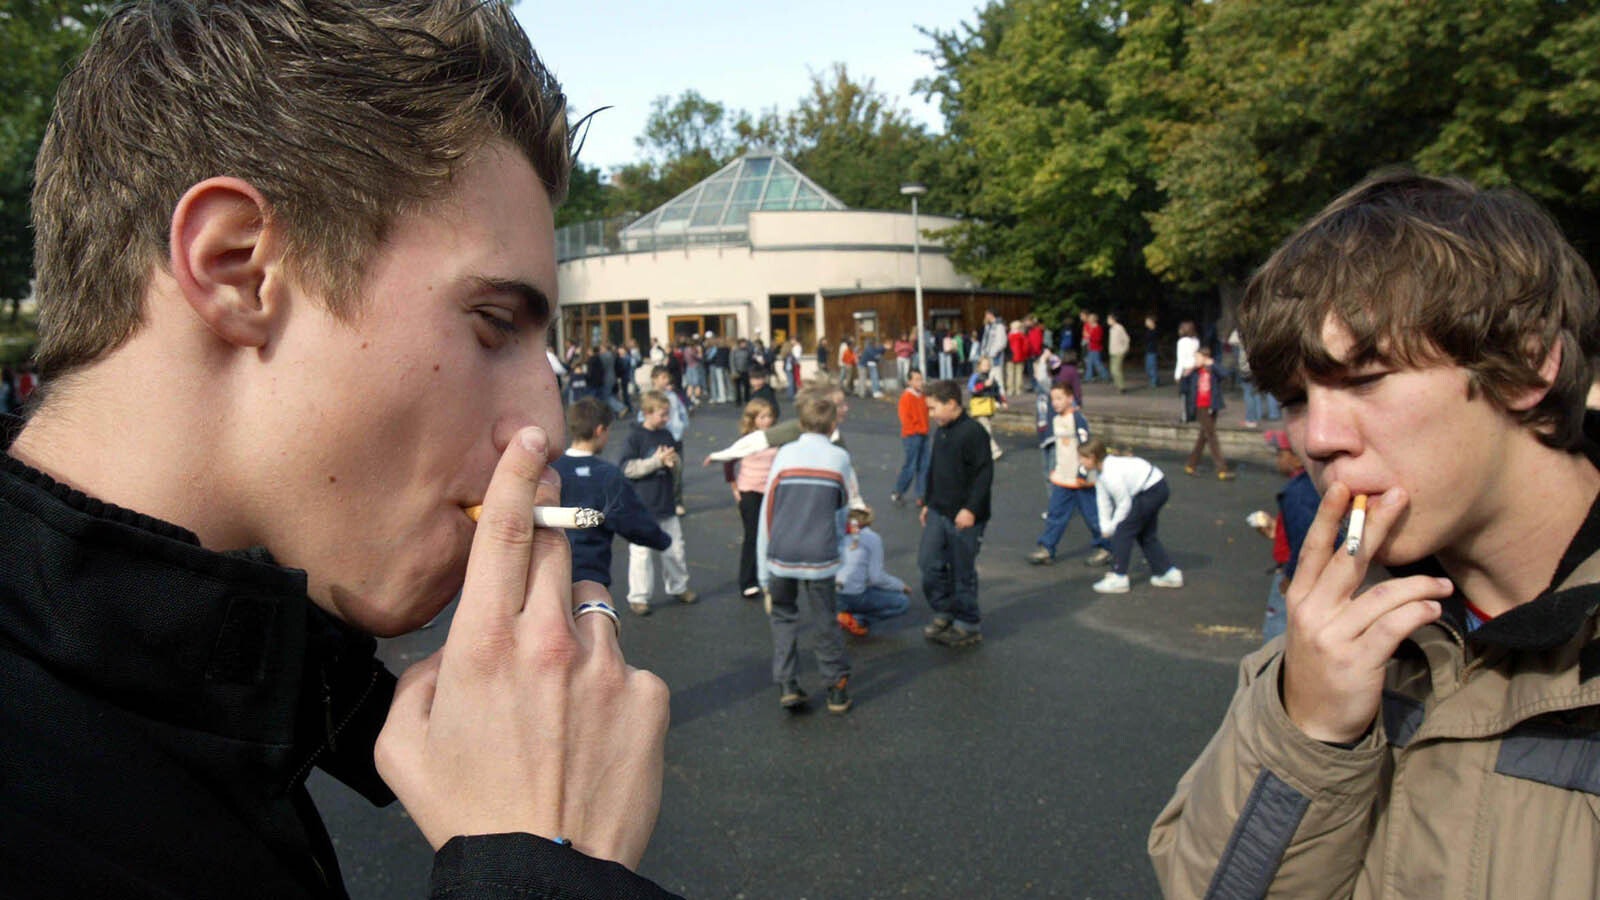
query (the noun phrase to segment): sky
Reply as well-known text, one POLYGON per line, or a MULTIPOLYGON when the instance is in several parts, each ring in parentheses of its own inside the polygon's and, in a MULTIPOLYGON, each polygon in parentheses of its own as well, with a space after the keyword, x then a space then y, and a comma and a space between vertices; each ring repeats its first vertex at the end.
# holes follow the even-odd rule
POLYGON ((641 158, 633 139, 642 133, 653 99, 664 95, 675 98, 690 88, 732 110, 791 110, 810 89, 812 72, 826 74, 837 61, 846 64, 851 78, 861 84, 871 78, 877 91, 935 132, 943 129, 938 109, 913 93, 914 82, 933 73, 933 64, 922 52, 934 44, 916 26, 947 32, 976 21, 978 0, 812 0, 808 2, 693 0, 671 3, 654 0, 594 0, 554 3, 543 0, 521 0, 515 11, 541 57, 562 83, 572 109, 580 115, 601 106, 614 107, 594 117, 579 160, 606 171, 641 158))

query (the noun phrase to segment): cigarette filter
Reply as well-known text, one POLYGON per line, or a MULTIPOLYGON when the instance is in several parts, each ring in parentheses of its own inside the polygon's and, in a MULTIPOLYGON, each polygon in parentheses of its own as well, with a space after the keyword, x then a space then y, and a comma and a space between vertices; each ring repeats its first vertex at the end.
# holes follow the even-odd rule
POLYGON ((1359 550, 1362 542, 1364 529, 1366 508, 1368 499, 1366 495, 1357 495, 1354 499, 1350 516, 1345 547, 1347 553, 1353 557, 1359 550))
MULTIPOLYGON (((534 507, 534 523, 537 527, 567 529, 585 529, 597 527, 605 521, 605 515, 596 509, 573 507, 534 507)), ((464 512, 474 521, 478 521, 482 510, 482 505, 464 508, 464 512)))

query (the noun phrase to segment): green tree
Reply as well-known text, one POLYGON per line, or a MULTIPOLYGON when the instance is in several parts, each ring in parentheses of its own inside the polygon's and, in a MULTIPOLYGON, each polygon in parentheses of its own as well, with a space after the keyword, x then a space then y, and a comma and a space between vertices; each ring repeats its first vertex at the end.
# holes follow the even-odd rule
POLYGON ((1168 87, 1181 114, 1161 130, 1157 176, 1167 201, 1151 218, 1155 237, 1145 253, 1151 269, 1176 282, 1233 286, 1299 223, 1363 176, 1385 165, 1407 164, 1428 172, 1460 174, 1484 185, 1516 185, 1546 203, 1593 261, 1600 199, 1600 157, 1594 150, 1600 101, 1593 41, 1600 33, 1594 4, 1512 0, 1417 3, 1410 0, 1331 0, 1317 3, 1263 2, 1197 5, 1183 69, 1168 87))
POLYGON ((799 100, 794 110, 785 115, 770 112, 755 123, 746 118, 739 126, 747 145, 767 144, 849 206, 858 208, 899 210, 907 205, 899 190, 900 184, 926 177, 933 143, 926 130, 876 88, 873 81, 852 81, 844 64, 835 64, 827 74, 812 73, 810 93, 799 100))
POLYGON ((1160 206, 1150 158, 1151 128, 1166 116, 1167 96, 1153 89, 1181 59, 1189 3, 1104 0, 1014 0, 985 7, 974 23, 951 32, 930 32, 938 73, 922 87, 940 100, 948 135, 934 154, 946 182, 967 185, 955 193, 956 211, 966 220, 946 234, 956 264, 988 286, 1033 291, 1048 322, 1084 305, 1153 308, 1167 291, 1147 271, 1140 254, 1150 235, 1145 214, 1160 206))
POLYGON ((51 111, 56 86, 86 45, 93 29, 104 16, 108 4, 41 0, 23 0, 0 7, 0 117, 0 298, 10 303, 14 322, 21 299, 30 292, 33 249, 29 210, 34 161, 51 111))
POLYGON ((614 170, 607 215, 638 214, 649 211, 696 184, 736 157, 744 143, 734 126, 748 116, 741 112, 730 113, 723 104, 709 100, 694 90, 687 90, 675 99, 665 96, 656 97, 642 134, 634 139, 643 159, 614 170))

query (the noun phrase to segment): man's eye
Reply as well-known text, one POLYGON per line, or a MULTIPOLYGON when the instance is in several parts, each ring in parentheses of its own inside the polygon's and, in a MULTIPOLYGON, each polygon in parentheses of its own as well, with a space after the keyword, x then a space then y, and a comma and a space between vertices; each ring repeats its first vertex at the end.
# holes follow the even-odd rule
POLYGON ((513 318, 509 312, 493 308, 481 308, 474 311, 482 320, 498 331, 505 334, 514 334, 517 329, 513 318))

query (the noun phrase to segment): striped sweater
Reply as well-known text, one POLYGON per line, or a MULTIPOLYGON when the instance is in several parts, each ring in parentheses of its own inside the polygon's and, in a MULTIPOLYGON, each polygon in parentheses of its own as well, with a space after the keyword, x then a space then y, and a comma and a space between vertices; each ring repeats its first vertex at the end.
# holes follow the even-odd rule
POLYGON ((833 579, 842 566, 849 488, 855 479, 848 452, 830 442, 825 435, 807 433, 780 448, 772 463, 759 518, 757 550, 758 578, 765 587, 773 576, 806 580, 833 579))

